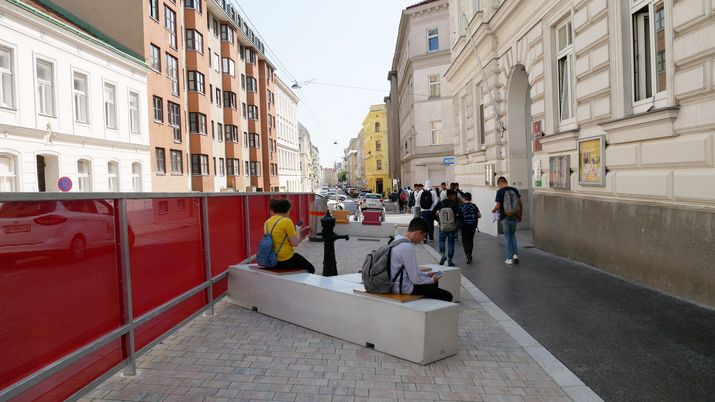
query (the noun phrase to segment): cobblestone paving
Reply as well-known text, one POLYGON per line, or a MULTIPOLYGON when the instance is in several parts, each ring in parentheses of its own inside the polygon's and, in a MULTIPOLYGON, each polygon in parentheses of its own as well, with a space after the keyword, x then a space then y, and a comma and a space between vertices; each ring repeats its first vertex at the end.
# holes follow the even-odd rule
MULTIPOLYGON (((114 376, 87 395, 83 400, 184 401, 272 400, 279 401, 414 401, 429 400, 452 401, 571 401, 569 397, 511 336, 462 288, 458 355, 424 366, 405 361, 232 305, 225 300, 217 304, 215 316, 200 316, 138 359, 137 375, 132 377, 114 376)), ((356 272, 361 264, 364 253, 376 247, 376 243, 351 241, 348 247, 340 248, 338 253, 345 262, 338 265, 341 273, 356 272)), ((303 243, 298 250, 314 263, 319 272, 322 265, 322 243, 303 243)), ((434 259, 421 247, 417 247, 418 257, 430 262, 434 259)))

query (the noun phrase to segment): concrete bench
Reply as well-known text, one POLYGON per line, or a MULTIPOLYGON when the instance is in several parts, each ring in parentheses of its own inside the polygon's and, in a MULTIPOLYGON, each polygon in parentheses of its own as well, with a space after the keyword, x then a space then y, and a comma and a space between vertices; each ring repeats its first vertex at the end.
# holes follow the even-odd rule
POLYGON ((228 296, 231 303, 325 334, 374 349, 399 358, 424 365, 456 354, 458 333, 458 304, 424 298, 403 303, 360 293, 365 288, 360 284, 346 280, 303 273, 288 275, 276 275, 255 269, 248 265, 234 265, 229 268, 228 296))

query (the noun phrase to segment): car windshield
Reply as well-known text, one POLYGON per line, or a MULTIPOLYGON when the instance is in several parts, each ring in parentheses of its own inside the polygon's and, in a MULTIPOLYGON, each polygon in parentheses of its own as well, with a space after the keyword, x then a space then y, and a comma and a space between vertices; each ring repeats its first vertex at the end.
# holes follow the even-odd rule
POLYGON ((380 199, 381 197, 377 194, 366 194, 365 197, 367 199, 380 199))

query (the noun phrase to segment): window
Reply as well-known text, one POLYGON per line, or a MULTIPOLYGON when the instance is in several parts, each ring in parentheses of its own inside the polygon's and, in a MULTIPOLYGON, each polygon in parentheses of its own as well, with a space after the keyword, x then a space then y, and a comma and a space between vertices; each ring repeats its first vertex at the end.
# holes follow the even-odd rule
POLYGON ((12 49, 0 47, 0 107, 14 108, 14 72, 13 53, 12 49))
POLYGON ((219 35, 219 25, 218 20, 212 17, 211 19, 212 21, 212 29, 214 36, 218 37, 219 35))
MULTIPOLYGON (((226 165, 227 175, 230 176, 239 176, 240 174, 240 170, 241 164, 239 159, 231 158, 227 158, 226 161, 226 165)), ((221 172, 221 175, 223 175, 223 172, 221 172)), ((248 164, 248 162, 245 163, 248 164)))
POLYGON ((203 74, 197 71, 190 71, 187 73, 188 81, 188 87, 189 91, 198 92, 205 95, 205 78, 203 74))
POLYGON ((632 10, 634 97, 634 101, 645 100, 666 89, 666 65, 665 42, 665 24, 664 1, 650 2, 639 9, 632 10))
POLYGON ((167 53, 167 74, 169 78, 171 85, 171 90, 173 95, 178 96, 179 94, 178 68, 178 60, 173 56, 167 53))
POLYGON ((156 172, 159 174, 165 174, 166 172, 165 150, 164 148, 156 148, 156 172))
POLYGON ((160 48, 152 44, 150 45, 151 51, 151 55, 150 64, 151 68, 158 72, 161 72, 161 52, 160 48))
POLYGON ((183 166, 182 151, 178 150, 170 150, 171 162, 171 174, 183 174, 183 166))
POLYGON ((15 157, 11 155, 5 154, 0 154, 0 192, 12 192, 16 191, 16 178, 15 157))
POLYGON ((116 93, 116 86, 112 84, 106 83, 104 85, 104 102, 105 122, 106 128, 117 129, 117 116, 116 93))
POLYGON ((246 88, 246 76, 243 74, 241 74, 241 88, 245 90, 246 88))
POLYGON ((201 0, 185 0, 185 8, 193 9, 199 12, 200 14, 202 11, 201 0))
POLYGON ((119 167, 117 162, 112 161, 108 163, 108 192, 115 192, 119 191, 118 183, 119 167))
POLYGON ((158 1, 159 0, 149 0, 150 17, 155 20, 159 21, 158 1))
POLYGON ((245 176, 249 176, 249 161, 244 161, 244 174, 245 176))
POLYGON ((221 72, 221 58, 219 54, 214 52, 213 55, 214 60, 213 63, 214 70, 217 72, 221 72))
POLYGON ((235 63, 232 59, 228 58, 223 58, 222 61, 222 65, 223 69, 222 70, 223 74, 229 74, 232 76, 236 75, 235 74, 235 63))
POLYGON ((177 48, 177 44, 176 13, 172 9, 165 5, 164 7, 165 23, 165 27, 170 33, 170 46, 175 49, 177 48))
POLYGON ((560 26, 556 29, 557 51, 557 71, 558 93, 558 103, 559 117, 562 122, 573 118, 572 105, 572 84, 571 73, 573 57, 573 42, 572 25, 570 21, 560 26))
POLYGON ((218 138, 219 142, 223 142, 223 127, 221 123, 217 123, 217 130, 219 134, 218 138))
POLYGON ((442 121, 431 121, 431 145, 439 145, 443 144, 443 134, 442 129, 443 125, 442 121))
POLYGON ((42 60, 37 60, 36 63, 37 87, 38 105, 38 112, 43 115, 54 116, 55 112, 54 103, 54 81, 53 64, 42 60))
POLYGON ((243 133, 244 139, 243 138, 244 148, 247 148, 248 146, 249 141, 248 137, 248 133, 246 132, 243 133))
POLYGON ((217 106, 220 107, 223 105, 221 103, 222 93, 220 88, 216 88, 215 91, 216 95, 215 96, 217 106))
POLYGON ((233 44, 234 40, 233 30, 229 25, 225 24, 221 24, 221 40, 224 41, 229 42, 233 44))
POLYGON ((75 120, 79 122, 85 123, 89 122, 88 88, 88 79, 86 75, 75 72, 73 75, 73 95, 75 116, 75 120))
POLYGON ((251 120, 258 120, 259 118, 259 114, 258 107, 254 105, 248 105, 248 119, 251 120))
POLYGON ((260 135, 256 133, 250 133, 249 136, 249 147, 254 148, 260 148, 260 135))
POLYGON ((374 125, 374 131, 376 132, 380 132, 380 123, 378 122, 377 121, 374 125))
POLYGON ((251 161, 250 164, 250 175, 253 176, 259 176, 260 174, 260 166, 259 162, 251 161))
POLYGON ((234 125, 225 125, 225 138, 226 142, 231 142, 238 143, 238 127, 234 125))
POLYGON ((203 54, 203 38, 202 34, 195 30, 191 29, 186 29, 186 46, 187 50, 196 51, 203 54))
POLYGON ((247 118, 247 107, 246 103, 242 103, 242 116, 243 118, 247 118))
POLYGON ((440 85, 440 78, 438 74, 434 74, 436 75, 429 75, 429 94, 430 98, 437 98, 441 96, 440 85))
POLYGON ((162 98, 157 96, 153 96, 153 104, 154 118, 154 122, 161 123, 165 122, 164 121, 163 106, 163 100, 162 98))
POLYGON ((92 191, 91 184, 92 175, 91 170, 91 162, 84 159, 77 160, 78 179, 77 183, 79 192, 88 192, 92 191))
POLYGON ((213 96, 214 92, 213 89, 213 85, 211 84, 210 83, 209 87, 210 103, 213 103, 213 96))
POLYGON ((427 30, 427 36, 428 52, 436 51, 439 50, 439 35, 438 28, 434 27, 436 28, 431 28, 427 30))
POLYGON ((134 192, 142 192, 142 167, 140 163, 132 163, 132 186, 134 192))
MULTIPOLYGON (((225 169, 224 160, 223 158, 219 158, 219 163, 218 167, 219 169, 219 173, 221 177, 225 176, 225 169)), ((239 165, 240 167, 240 164, 239 165)))
POLYGON ((224 91, 223 93, 223 97, 224 107, 227 108, 231 108, 235 110, 237 109, 237 100, 236 95, 234 92, 228 91, 224 91))
POLYGON ((247 91, 250 92, 257 92, 257 80, 253 77, 248 76, 246 79, 246 83, 247 91))
POLYGON ((201 113, 191 112, 189 114, 189 124, 190 132, 193 133, 206 134, 206 115, 201 113))
POLYGON ((376 170, 382 170, 382 161, 380 160, 376 160, 376 170))
POLYGON ((139 94, 135 92, 129 92, 129 110, 130 128, 130 132, 135 134, 140 133, 140 125, 139 98, 139 94))
POLYGON ((380 152, 382 150, 381 147, 381 141, 379 140, 377 140, 375 144, 375 148, 376 152, 380 152))
POLYGON ((182 141, 181 124, 180 111, 180 107, 178 103, 168 102, 168 122, 170 127, 172 127, 173 134, 173 138, 174 142, 180 143, 182 141))
POLYGON ((485 109, 482 100, 484 96, 483 88, 479 86, 479 98, 477 99, 478 109, 478 119, 479 117, 478 126, 478 142, 480 149, 486 149, 485 130, 485 109))
POLYGON ((245 55, 246 63, 251 64, 255 64, 256 60, 256 54, 252 49, 246 48, 245 49, 245 55))
POLYGON ((191 154, 192 168, 192 175, 198 176, 199 175, 208 175, 209 173, 208 159, 208 155, 200 154, 191 154))

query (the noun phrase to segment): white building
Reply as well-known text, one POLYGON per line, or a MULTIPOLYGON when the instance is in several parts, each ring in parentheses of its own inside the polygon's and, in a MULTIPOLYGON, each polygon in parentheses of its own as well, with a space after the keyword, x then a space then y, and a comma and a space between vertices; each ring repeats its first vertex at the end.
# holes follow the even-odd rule
MULTIPOLYGON (((504 175, 522 194, 527 211, 520 228, 533 231, 533 240, 536 246, 709 306, 715 306, 713 270, 715 211, 715 30, 715 7, 711 0, 579 0, 542 2, 537 8, 528 0, 480 1, 450 0, 452 64, 446 74, 454 92, 456 180, 475 195, 474 200, 484 212, 494 206, 495 178, 504 175)), ((480 226, 481 231, 496 234, 496 226, 487 218, 480 226)))
POLYGON ((0 144, 0 191, 58 192, 58 179, 66 176, 72 180, 72 191, 122 191, 132 192, 151 191, 146 74, 149 69, 141 58, 81 29, 74 23, 51 13, 37 2, 29 1, 23 3, 1 2, 0 7, 0 144))
POLYGON ((320 180, 319 178, 321 170, 320 171, 317 150, 313 145, 310 138, 310 134, 307 129, 300 123, 298 123, 299 147, 299 156, 300 184, 301 182, 300 191, 305 192, 314 192, 319 189, 320 180))
POLYGON ((402 13, 390 79, 392 87, 388 105, 391 129, 399 128, 399 141, 389 141, 391 148, 399 148, 394 154, 399 154, 401 182, 403 186, 421 183, 428 179, 435 183, 454 180, 454 168, 451 164, 454 156, 452 96, 450 83, 443 77, 450 65, 449 20, 449 5, 447 0, 432 0, 421 2, 405 9, 402 13))
POLYGON ((278 165, 279 173, 280 192, 297 192, 302 191, 301 184, 300 148, 299 144, 300 140, 298 130, 297 110, 299 99, 281 79, 277 77, 276 82, 276 109, 277 143, 279 161, 278 165))

